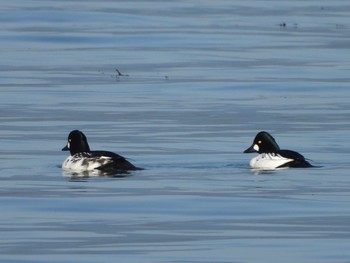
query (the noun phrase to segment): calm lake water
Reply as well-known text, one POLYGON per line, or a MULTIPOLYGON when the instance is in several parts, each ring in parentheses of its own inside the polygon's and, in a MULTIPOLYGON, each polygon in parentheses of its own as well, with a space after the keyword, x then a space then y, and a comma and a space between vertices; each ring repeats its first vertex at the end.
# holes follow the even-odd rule
POLYGON ((350 262, 350 177, 349 172, 350 88, 350 44, 349 1, 224 1, 159 1, 155 0, 125 1, 65 1, 5 0, 0 3, 0 70, 0 262, 139 262, 221 262, 350 262), (68 152, 61 152, 69 132, 75 128, 85 132, 92 148, 118 152, 146 170, 133 172, 125 177, 74 177, 63 173, 60 167, 68 152), (249 161, 255 154, 242 154, 259 130, 268 130, 282 147, 299 151, 321 168, 307 169, 290 169, 256 174, 248 168, 249 161))

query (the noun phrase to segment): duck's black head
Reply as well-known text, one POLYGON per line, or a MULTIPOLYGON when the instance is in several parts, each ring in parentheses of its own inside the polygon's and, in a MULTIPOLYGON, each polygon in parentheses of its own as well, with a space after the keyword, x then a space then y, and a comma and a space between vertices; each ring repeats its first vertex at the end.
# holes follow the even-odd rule
POLYGON ((74 130, 69 134, 67 144, 62 150, 63 151, 70 151, 70 154, 73 155, 77 153, 84 152, 89 152, 90 150, 90 148, 88 144, 86 136, 81 131, 77 130, 74 130))
POLYGON ((254 140, 252 145, 247 149, 243 152, 246 153, 258 152, 259 154, 264 153, 275 153, 279 151, 280 149, 274 138, 268 133, 264 131, 260 131, 256 136, 254 140))

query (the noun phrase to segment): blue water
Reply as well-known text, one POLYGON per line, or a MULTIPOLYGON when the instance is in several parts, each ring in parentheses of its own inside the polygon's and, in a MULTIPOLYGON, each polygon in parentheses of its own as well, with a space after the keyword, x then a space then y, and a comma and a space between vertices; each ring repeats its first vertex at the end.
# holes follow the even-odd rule
POLYGON ((0 5, 0 146, 0 262, 220 262, 350 262, 350 189, 349 168, 350 92, 349 86, 350 54, 348 50, 350 44, 349 3, 345 1, 150 1, 66 1, 4 0, 0 5), (78 128, 87 135, 91 148, 118 152, 146 170, 133 172, 126 177, 92 177, 76 178, 62 172, 60 165, 68 154, 60 150, 66 143, 68 132, 78 128), (259 130, 270 131, 282 148, 298 150, 314 164, 323 167, 312 169, 291 169, 260 173, 250 171, 248 164, 253 155, 242 154, 259 130))

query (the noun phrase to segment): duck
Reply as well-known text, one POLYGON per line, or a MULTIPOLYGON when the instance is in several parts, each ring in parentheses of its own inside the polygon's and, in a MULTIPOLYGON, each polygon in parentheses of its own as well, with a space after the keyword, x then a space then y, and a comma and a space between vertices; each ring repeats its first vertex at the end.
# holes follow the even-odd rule
POLYGON ((84 133, 78 130, 72 130, 69 134, 66 146, 61 151, 70 151, 70 156, 68 156, 62 164, 62 169, 65 171, 77 173, 95 172, 95 173, 104 175, 109 174, 114 174, 121 173, 134 170, 142 170, 142 168, 137 167, 130 162, 124 157, 116 153, 108 151, 91 151, 88 143, 87 138, 84 133))
POLYGON ((256 136, 252 144, 249 148, 244 151, 244 153, 251 153, 255 152, 259 153, 259 155, 251 159, 249 164, 252 169, 265 170, 270 170, 282 168, 301 168, 314 167, 301 154, 295 151, 289 150, 282 150, 276 142, 276 141, 269 133, 265 131, 260 131, 256 136))

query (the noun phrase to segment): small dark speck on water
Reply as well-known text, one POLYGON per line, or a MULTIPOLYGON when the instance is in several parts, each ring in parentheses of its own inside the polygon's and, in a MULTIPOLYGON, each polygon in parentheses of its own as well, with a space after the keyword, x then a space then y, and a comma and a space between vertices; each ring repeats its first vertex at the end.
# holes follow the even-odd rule
POLYGON ((117 72, 116 77, 123 76, 130 76, 128 74, 124 74, 120 72, 120 70, 116 68, 115 71, 117 72))

